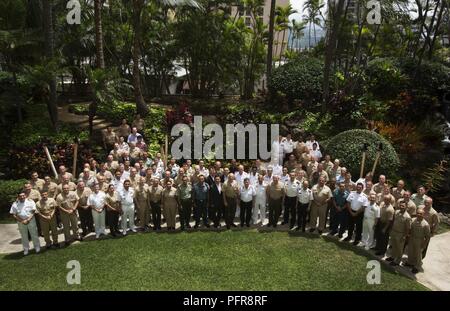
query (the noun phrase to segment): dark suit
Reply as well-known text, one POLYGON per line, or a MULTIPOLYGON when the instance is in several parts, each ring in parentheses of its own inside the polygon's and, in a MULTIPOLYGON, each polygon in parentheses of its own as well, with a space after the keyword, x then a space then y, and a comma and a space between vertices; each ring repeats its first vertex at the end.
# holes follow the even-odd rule
POLYGON ((224 181, 224 176, 222 175, 217 174, 214 176, 210 175, 206 178, 206 182, 211 186, 216 182, 214 180, 215 176, 220 176, 220 180, 222 184, 224 181))
POLYGON ((220 220, 223 214, 223 196, 222 192, 219 192, 218 186, 214 183, 213 183, 210 188, 210 200, 209 213, 210 219, 214 222, 214 226, 217 227, 220 225, 220 220))

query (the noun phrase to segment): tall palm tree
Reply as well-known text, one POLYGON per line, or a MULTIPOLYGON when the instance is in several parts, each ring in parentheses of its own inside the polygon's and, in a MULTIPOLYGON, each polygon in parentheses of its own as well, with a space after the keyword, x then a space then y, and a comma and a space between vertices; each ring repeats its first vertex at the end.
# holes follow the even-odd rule
POLYGON ((269 26, 268 41, 267 62, 266 79, 269 80, 272 72, 273 49, 274 28, 275 20, 275 14, 276 0, 271 0, 269 19, 269 26))
POLYGON ((320 22, 321 10, 324 6, 323 0, 307 0, 304 4, 303 8, 303 12, 307 11, 306 12, 306 13, 303 17, 305 21, 309 24, 309 36, 308 43, 310 49, 311 47, 311 28, 313 29, 314 39, 314 43, 317 44, 316 27, 317 26, 321 27, 320 22))
MULTIPOLYGON (((276 9, 277 23, 279 33, 282 32, 282 37, 280 49, 280 54, 279 52, 280 60, 283 54, 284 44, 286 33, 286 32, 289 28, 289 16, 295 13, 297 13, 297 11, 293 9, 291 5, 289 4, 288 6, 282 7, 278 6, 276 9)), ((278 47, 279 42, 276 46, 278 47)))
MULTIPOLYGON (((53 0, 42 0, 43 20, 44 38, 44 43, 45 49, 44 53, 47 60, 51 60, 54 56, 54 45, 53 12, 53 0)), ((57 99, 57 88, 56 75, 52 74, 49 81, 50 96, 47 102, 47 106, 53 128, 58 132, 58 122, 57 99)))
MULTIPOLYGON (((133 68, 133 80, 134 94, 136 102, 136 109, 138 113, 145 116, 149 111, 142 94, 141 84, 140 69, 141 50, 140 47, 142 35, 141 23, 143 8, 151 1, 143 0, 132 0, 132 24, 134 35, 132 52, 133 68)), ((200 4, 195 0, 156 0, 159 5, 174 7, 181 6, 190 6, 196 8, 201 8, 200 4)))

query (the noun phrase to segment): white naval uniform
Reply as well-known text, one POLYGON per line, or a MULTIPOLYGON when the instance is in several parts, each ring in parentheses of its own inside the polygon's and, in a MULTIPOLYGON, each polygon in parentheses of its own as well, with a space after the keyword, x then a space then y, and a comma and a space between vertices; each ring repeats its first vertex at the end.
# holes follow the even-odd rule
POLYGON ((258 221, 258 214, 259 212, 259 217, 261 221, 261 225, 265 225, 266 215, 266 206, 267 202, 266 195, 266 191, 267 183, 263 182, 262 185, 258 183, 254 185, 255 193, 255 203, 252 214, 252 223, 257 225, 258 221))
POLYGON ((129 222, 129 226, 132 231, 135 231, 134 217, 135 213, 134 198, 134 189, 131 187, 129 187, 128 191, 124 188, 119 192, 119 196, 121 201, 122 209, 123 213, 121 217, 122 231, 123 229, 122 234, 126 236, 127 228, 127 219, 129 222))
POLYGON ((96 209, 101 209, 100 213, 93 209, 91 210, 94 224, 95 225, 95 229, 96 237, 98 238, 101 234, 106 235, 105 230, 105 207, 104 209, 106 195, 102 190, 97 193, 94 192, 89 195, 87 205, 92 206, 96 209))
POLYGON ((372 205, 370 204, 365 208, 364 215, 362 234, 362 239, 361 241, 364 245, 367 250, 375 246, 374 240, 375 226, 375 222, 377 218, 380 218, 380 212, 381 214, 380 207, 375 203, 372 205))
MULTIPOLYGON (((19 231, 21 236, 22 244, 24 250, 24 254, 27 254, 29 250, 29 244, 28 233, 29 231, 36 252, 40 252, 40 243, 38 234, 37 229, 35 217, 33 217, 27 225, 17 222, 19 231)), ((10 214, 15 215, 21 219, 24 220, 28 218, 36 212, 36 205, 34 201, 30 199, 25 199, 24 202, 17 201, 13 203, 10 210, 10 214)))

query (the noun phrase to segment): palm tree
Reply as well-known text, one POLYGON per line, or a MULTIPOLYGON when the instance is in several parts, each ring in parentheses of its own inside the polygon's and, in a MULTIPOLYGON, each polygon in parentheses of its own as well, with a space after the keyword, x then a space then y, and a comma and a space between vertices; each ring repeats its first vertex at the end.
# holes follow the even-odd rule
POLYGON ((303 38, 304 34, 304 30, 306 27, 306 22, 304 21, 298 22, 294 19, 292 20, 292 24, 290 27, 292 35, 291 45, 291 49, 294 49, 294 43, 296 43, 295 48, 297 51, 299 48, 299 42, 302 36, 303 38))
MULTIPOLYGON (((149 110, 142 95, 140 71, 140 67, 141 51, 140 47, 142 34, 141 24, 143 7, 149 3, 145 0, 132 0, 132 24, 134 36, 132 52, 133 68, 133 80, 134 94, 136 102, 136 109, 138 113, 144 116, 147 115, 149 110)), ((165 6, 169 6, 173 7, 180 6, 189 6, 197 8, 201 7, 196 0, 157 0, 158 4, 165 6)))
MULTIPOLYGON (((44 51, 46 59, 50 61, 54 56, 54 41, 53 18, 53 0, 42 0, 43 20, 44 35, 45 39, 44 41, 45 51, 44 51)), ((47 106, 53 128, 57 131, 58 129, 58 122, 57 99, 57 87, 56 76, 52 74, 49 81, 50 96, 47 102, 47 106)))
MULTIPOLYGON (((286 32, 289 28, 289 16, 297 12, 296 10, 292 9, 292 7, 289 3, 289 5, 284 7, 280 7, 280 6, 276 8, 277 22, 278 29, 279 33, 282 32, 282 39, 280 49, 280 54, 279 52, 280 60, 283 54, 284 44, 286 33, 286 32)), ((277 46, 278 48, 278 43, 277 46)))
POLYGON ((275 14, 276 0, 271 0, 270 10, 269 21, 268 45, 267 58, 267 64, 266 79, 269 80, 272 72, 273 47, 274 28, 275 20, 275 14))
POLYGON ((320 11, 324 6, 323 0, 307 0, 304 4, 303 8, 303 12, 307 11, 306 12, 306 13, 303 17, 305 21, 309 24, 309 36, 308 43, 310 49, 311 47, 311 28, 313 29, 314 37, 314 41, 316 45, 317 43, 316 30, 316 25, 320 27, 320 21, 321 11, 320 11))

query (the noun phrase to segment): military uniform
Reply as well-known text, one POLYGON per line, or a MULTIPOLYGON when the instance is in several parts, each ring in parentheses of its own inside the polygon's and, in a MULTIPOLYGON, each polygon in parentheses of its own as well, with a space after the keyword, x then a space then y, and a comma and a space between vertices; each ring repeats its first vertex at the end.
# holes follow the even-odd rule
POLYGON ((394 217, 395 211, 392 205, 390 203, 387 207, 383 201, 380 205, 380 219, 376 226, 375 232, 376 240, 376 244, 375 249, 376 247, 377 254, 385 254, 387 247, 389 239, 390 230, 392 225, 392 221, 394 217))
POLYGON ((319 224, 318 228, 319 232, 325 230, 327 209, 328 205, 327 200, 332 198, 333 195, 331 189, 325 185, 322 188, 319 184, 312 186, 312 192, 313 200, 311 201, 310 220, 310 225, 311 229, 315 229, 317 222, 317 218, 319 218, 319 224))
POLYGON ((26 193, 26 197, 29 199, 33 200, 36 203, 41 200, 41 196, 39 191, 34 189, 31 189, 29 193, 26 193))
POLYGON ((63 225, 63 229, 66 243, 74 240, 79 238, 78 231, 78 220, 76 207, 76 203, 79 199, 76 193, 71 191, 67 194, 61 193, 56 197, 56 201, 58 206, 61 210, 61 218, 63 225), (71 211, 71 213, 68 213, 62 209, 71 211), (72 235, 71 231, 72 229, 72 235))
POLYGON ((106 212, 107 222, 109 226, 110 232, 112 236, 115 236, 120 233, 118 225, 119 217, 121 209, 120 206, 120 199, 116 191, 111 195, 110 193, 106 193, 105 199, 105 203, 115 209, 116 210, 112 210, 108 206, 106 212))
POLYGON ((423 218, 420 222, 416 217, 411 224, 410 234, 408 246, 408 264, 418 269, 422 264, 422 254, 426 246, 428 245, 431 235, 430 227, 427 221, 423 218))
POLYGON ((190 218, 192 210, 192 189, 193 191, 192 185, 188 182, 185 186, 182 182, 177 188, 177 192, 178 198, 180 202, 180 208, 179 212, 180 218, 180 223, 182 230, 186 227, 190 228, 190 218))
POLYGON ((165 211, 165 215, 167 223, 167 227, 168 229, 172 228, 175 229, 176 223, 176 216, 178 207, 177 196, 177 192, 176 188, 172 187, 168 190, 169 189, 164 189, 161 196, 161 205, 163 210, 165 211))
POLYGON ((239 187, 238 183, 234 180, 231 184, 229 181, 225 182, 222 187, 222 191, 224 194, 224 203, 227 202, 224 205, 224 216, 227 227, 228 228, 230 228, 230 226, 235 226, 234 221, 236 210, 238 195, 238 187, 239 187))
POLYGON ((92 214, 88 205, 88 199, 90 195, 92 192, 90 188, 86 187, 85 187, 82 192, 81 189, 77 189, 76 192, 77 195, 79 200, 78 205, 78 211, 80 219, 81 226, 82 232, 82 236, 85 236, 90 233, 94 231, 94 226, 92 214))
POLYGON ((29 241, 28 234, 30 234, 36 252, 40 252, 40 245, 39 238, 36 225, 35 217, 33 216, 36 211, 36 205, 34 201, 29 199, 25 199, 22 203, 20 200, 15 201, 12 205, 10 210, 10 214, 15 216, 22 220, 31 218, 28 224, 24 224, 18 221, 17 222, 21 236, 22 244, 24 250, 24 254, 27 255, 29 250, 29 241))
MULTIPOLYGON (((69 186, 69 191, 76 191, 77 188, 76 184, 70 181, 67 183, 69 186)), ((65 184, 62 183, 58 184, 56 191, 56 195, 57 195, 61 193, 62 193, 62 188, 64 185, 65 184)))
POLYGON ((153 224, 154 226, 154 230, 161 229, 161 198, 162 192, 164 189, 160 184, 156 187, 152 186, 150 186, 148 192, 149 192, 149 196, 152 215, 153 224))
POLYGON ((44 237, 45 242, 47 247, 50 247, 52 244, 55 245, 58 243, 58 237, 56 216, 55 213, 57 208, 57 204, 54 198, 49 198, 45 200, 41 199, 36 205, 37 210, 39 214, 39 220, 41 228, 41 231, 44 237), (45 218, 42 216, 50 217, 50 220, 45 218), (50 230, 52 235, 52 241, 50 238, 50 230))
POLYGON ((391 231, 390 236, 390 244, 392 247, 391 252, 391 256, 393 259, 394 263, 399 264, 402 258, 404 248, 407 236, 408 236, 411 226, 411 218, 409 214, 405 210, 403 213, 399 210, 397 210, 394 216, 394 220, 391 231))
MULTIPOLYGON (((439 226, 439 221, 440 223, 439 217, 436 211, 431 207, 429 211, 427 211, 424 207, 424 218, 428 223, 430 227, 430 233, 431 237, 435 235, 439 226)), ((423 258, 425 258, 427 251, 429 240, 423 250, 422 257, 423 258)))
POLYGON ((149 192, 148 185, 146 184, 139 184, 135 189, 136 194, 135 197, 136 205, 138 216, 138 221, 139 219, 138 225, 139 227, 144 228, 150 223, 151 211, 150 213, 149 192))
POLYGON ((283 183, 279 182, 275 185, 273 181, 266 189, 267 193, 269 213, 269 226, 276 227, 279 218, 281 214, 282 204, 282 199, 285 194, 284 185, 283 183))
MULTIPOLYGON (((408 202, 406 202, 406 210, 412 219, 413 218, 416 216, 416 210, 417 208, 415 204, 412 200, 408 200, 408 202)), ((396 206, 398 207, 399 206, 401 202, 405 202, 406 201, 402 198, 400 198, 397 202, 396 206)))
POLYGON ((42 189, 45 182, 43 179, 37 178, 38 179, 34 180, 33 179, 29 181, 32 187, 32 189, 36 190, 40 192, 42 192, 42 189))
POLYGON ((44 183, 42 188, 41 193, 43 192, 47 192, 49 198, 55 198, 57 194, 57 190, 58 186, 55 182, 51 182, 47 183, 44 183))
POLYGON ((394 198, 395 199, 394 206, 395 209, 398 209, 398 205, 397 204, 399 199, 403 198, 405 191, 404 189, 399 189, 398 187, 394 187, 392 190, 392 195, 394 198))

